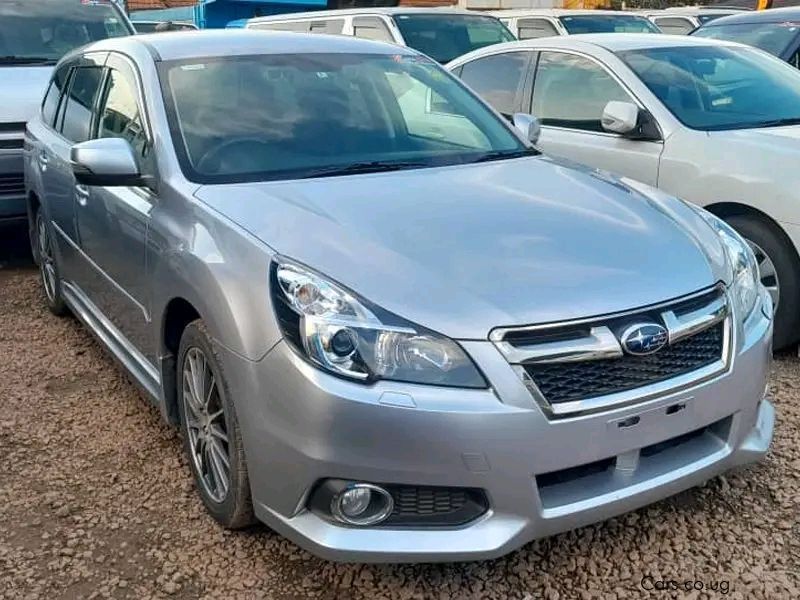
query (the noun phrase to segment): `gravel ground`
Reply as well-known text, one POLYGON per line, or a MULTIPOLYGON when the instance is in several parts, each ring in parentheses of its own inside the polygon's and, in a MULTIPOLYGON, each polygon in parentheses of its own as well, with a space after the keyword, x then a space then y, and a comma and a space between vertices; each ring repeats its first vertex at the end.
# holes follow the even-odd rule
POLYGON ((0 598, 302 598, 641 598, 800 598, 800 360, 789 355, 777 358, 773 383, 779 417, 774 445, 765 463, 716 479, 701 487, 623 517, 530 544, 504 559, 488 562, 443 565, 383 566, 333 564, 317 559, 262 526, 240 533, 224 532, 206 515, 194 491, 177 433, 162 423, 157 410, 141 397, 92 338, 74 320, 52 317, 41 302, 37 274, 18 245, 0 244, 0 402, 0 598), (698 582, 705 591, 656 591, 654 581, 698 582))

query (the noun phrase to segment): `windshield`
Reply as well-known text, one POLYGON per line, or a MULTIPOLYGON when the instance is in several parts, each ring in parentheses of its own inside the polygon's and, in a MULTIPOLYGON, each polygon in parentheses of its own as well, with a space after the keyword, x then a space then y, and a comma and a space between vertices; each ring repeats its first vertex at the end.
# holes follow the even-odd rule
POLYGON ((720 130, 754 128, 800 123, 800 74, 786 63, 755 50, 741 47, 709 46, 684 47, 631 50, 619 53, 621 57, 660 100, 680 121, 689 127, 702 130, 720 130))
POLYGON ((454 78, 428 58, 418 55, 369 55, 342 53, 244 56, 161 63, 160 74, 174 142, 186 177, 204 184, 330 176, 364 172, 458 164, 514 157, 531 153, 505 124, 454 78))
POLYGON ((406 45, 423 53, 443 64, 447 63, 460 56, 478 48, 502 42, 515 41, 514 37, 500 21, 492 17, 473 15, 462 15, 449 13, 440 15, 432 14, 396 14, 394 20, 402 35, 406 45))
POLYGON ((650 21, 646 18, 632 15, 610 15, 603 14, 599 15, 577 15, 560 17, 561 22, 570 34, 595 33, 660 33, 659 29, 650 21))
POLYGON ((0 64, 55 63, 65 54, 75 48, 97 40, 132 34, 120 11, 107 0, 0 0, 0 64))
POLYGON ((777 56, 782 56, 796 37, 800 29, 800 24, 793 22, 783 22, 779 23, 761 23, 717 24, 699 28, 690 35, 701 37, 733 41, 757 47, 777 56))

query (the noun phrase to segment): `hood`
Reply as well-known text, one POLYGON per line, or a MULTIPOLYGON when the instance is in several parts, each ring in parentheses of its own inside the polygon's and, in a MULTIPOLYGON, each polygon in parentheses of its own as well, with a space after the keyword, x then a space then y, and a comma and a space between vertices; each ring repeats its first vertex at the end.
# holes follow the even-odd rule
POLYGON ((548 158, 534 157, 499 162, 319 179, 200 187, 197 197, 250 232, 279 253, 312 267, 389 311, 428 328, 457 339, 485 339, 493 327, 543 323, 600 315, 660 302, 702 289, 724 278, 725 258, 718 238, 708 225, 684 203, 661 194, 648 198, 613 178, 593 171, 573 168, 548 158))
POLYGON ((12 66, 0 65, 0 90, 2 90, 2 103, 0 107, 0 122, 27 122, 39 110, 48 84, 53 71, 53 66, 12 66))
POLYGON ((800 126, 793 125, 791 126, 730 130, 709 132, 709 137, 713 140, 726 144, 731 143, 750 145, 754 151, 769 154, 787 154, 791 156, 791 160, 796 160, 796 155, 800 155, 800 126))

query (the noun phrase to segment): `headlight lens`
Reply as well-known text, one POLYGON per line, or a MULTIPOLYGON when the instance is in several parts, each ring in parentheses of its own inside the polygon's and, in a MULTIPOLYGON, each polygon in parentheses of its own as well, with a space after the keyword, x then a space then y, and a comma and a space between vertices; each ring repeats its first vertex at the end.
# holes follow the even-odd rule
POLYGON ((277 263, 273 265, 272 282, 273 303, 285 338, 294 344, 311 362, 337 375, 364 382, 382 379, 426 384, 473 388, 487 388, 486 381, 466 354, 454 341, 410 323, 379 309, 372 308, 338 285, 307 269, 292 263, 277 263))
POLYGON ((733 272, 732 294, 742 321, 747 319, 755 307, 759 292, 758 266, 753 251, 744 239, 732 228, 722 220, 707 211, 692 205, 696 211, 717 233, 723 245, 733 272))

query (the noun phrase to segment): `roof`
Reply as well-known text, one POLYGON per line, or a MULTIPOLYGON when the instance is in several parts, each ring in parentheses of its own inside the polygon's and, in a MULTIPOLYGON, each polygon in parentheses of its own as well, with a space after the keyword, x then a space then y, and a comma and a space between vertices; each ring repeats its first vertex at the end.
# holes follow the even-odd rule
POLYGON ((347 36, 340 36, 273 31, 239 30, 223 30, 203 30, 191 32, 167 32, 106 39, 81 48, 81 53, 88 50, 129 52, 136 46, 156 53, 161 60, 181 60, 208 57, 262 54, 335 53, 364 53, 404 55, 417 53, 405 47, 347 36))
POLYGON ((537 38, 488 46, 469 53, 452 61, 448 66, 459 64, 483 55, 505 50, 528 48, 532 49, 551 48, 559 48, 579 50, 590 52, 596 48, 602 48, 614 53, 623 51, 650 48, 712 46, 742 46, 737 43, 705 38, 690 37, 683 35, 624 33, 602 33, 598 34, 580 34, 537 38))
POLYGON ((779 8, 757 11, 744 11, 728 16, 718 18, 703 26, 704 27, 713 27, 722 25, 754 23, 763 23, 791 21, 800 21, 800 7, 788 7, 786 8, 779 8))
POLYGON ((509 9, 507 10, 498 10, 483 14, 490 14, 499 18, 512 18, 517 17, 540 16, 560 17, 567 16, 580 16, 584 15, 591 16, 601 15, 616 16, 629 16, 644 17, 640 13, 629 11, 605 10, 583 9, 509 9))
POLYGON ((199 0, 128 0, 128 11, 149 10, 154 10, 189 6, 193 6, 197 4, 199 0))
POLYGON ((733 8, 692 7, 672 7, 660 10, 642 10, 641 12, 651 17, 670 16, 681 16, 694 17, 706 15, 729 15, 747 13, 751 12, 744 9, 740 10, 733 8))
POLYGON ((295 19, 324 18, 337 17, 351 15, 367 15, 382 14, 386 15, 411 14, 455 14, 487 17, 491 17, 495 15, 448 7, 418 7, 399 6, 395 7, 370 7, 351 9, 324 10, 292 13, 286 13, 250 19, 247 22, 263 22, 282 21, 295 19))

